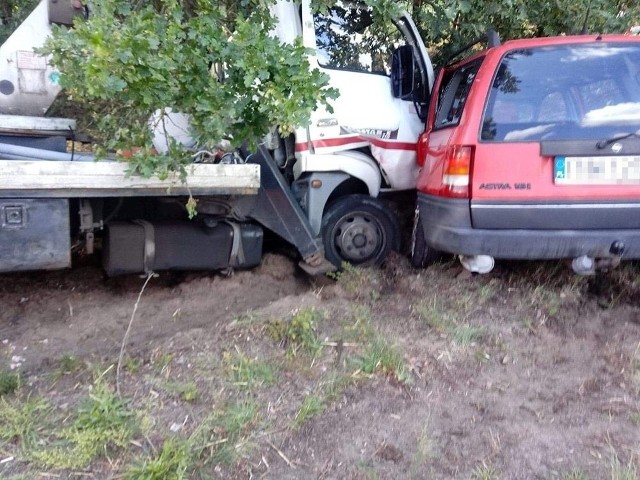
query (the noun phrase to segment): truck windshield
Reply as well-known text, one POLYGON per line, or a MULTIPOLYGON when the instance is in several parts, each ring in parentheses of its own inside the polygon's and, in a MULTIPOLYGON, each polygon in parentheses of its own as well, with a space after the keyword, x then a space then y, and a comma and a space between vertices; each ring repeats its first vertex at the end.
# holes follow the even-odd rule
POLYGON ((319 65, 325 68, 390 75, 392 52, 400 45, 406 43, 400 31, 392 21, 384 21, 373 13, 372 9, 359 6, 338 6, 331 7, 325 12, 317 12, 314 16, 314 24, 316 35, 316 51, 319 65))
POLYGON ((504 56, 495 76, 483 117, 481 141, 515 142, 543 140, 601 139, 636 133, 640 128, 640 42, 599 43, 553 46, 513 50, 504 56))

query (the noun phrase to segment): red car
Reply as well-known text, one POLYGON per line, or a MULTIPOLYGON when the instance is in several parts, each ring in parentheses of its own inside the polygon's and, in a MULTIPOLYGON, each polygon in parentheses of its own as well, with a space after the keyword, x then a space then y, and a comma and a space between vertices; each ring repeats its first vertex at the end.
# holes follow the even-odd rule
POLYGON ((620 35, 587 35, 508 41, 441 70, 434 88, 425 132, 420 140, 418 161, 421 166, 411 257, 414 266, 425 266, 440 252, 457 254, 468 269, 482 273, 492 270, 495 259, 545 259, 572 258, 575 272, 588 275, 601 266, 614 266, 622 259, 640 258, 640 38, 620 35))

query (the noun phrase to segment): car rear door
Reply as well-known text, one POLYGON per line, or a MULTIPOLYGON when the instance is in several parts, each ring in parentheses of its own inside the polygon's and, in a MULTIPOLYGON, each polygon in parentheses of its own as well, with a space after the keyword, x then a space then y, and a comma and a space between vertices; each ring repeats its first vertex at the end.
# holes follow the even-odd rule
POLYGON ((619 36, 607 39, 568 39, 506 51, 495 70, 479 129, 479 140, 475 152, 471 192, 472 227, 491 229, 617 229, 640 228, 640 41, 619 36))

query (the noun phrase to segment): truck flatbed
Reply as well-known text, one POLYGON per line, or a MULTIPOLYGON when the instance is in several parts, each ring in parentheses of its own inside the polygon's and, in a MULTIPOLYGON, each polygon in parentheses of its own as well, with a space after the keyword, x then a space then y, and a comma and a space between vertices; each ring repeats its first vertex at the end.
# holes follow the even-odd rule
POLYGON ((0 159, 0 197, 21 198, 133 197, 141 196, 228 195, 256 195, 260 186, 260 167, 255 164, 194 164, 189 166, 186 184, 176 177, 163 180, 156 177, 148 178, 127 175, 127 163, 104 160, 93 162, 77 161, 9 160, 0 159))

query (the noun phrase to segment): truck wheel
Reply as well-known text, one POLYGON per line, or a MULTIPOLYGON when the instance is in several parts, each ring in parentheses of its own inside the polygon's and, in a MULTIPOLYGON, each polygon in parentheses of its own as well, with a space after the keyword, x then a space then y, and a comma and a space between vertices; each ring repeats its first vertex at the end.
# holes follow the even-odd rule
POLYGON ((422 268, 435 262, 440 257, 440 253, 427 245, 425 240, 424 231, 418 208, 416 208, 411 239, 411 252, 410 259, 411 265, 415 268, 422 268))
POLYGON ((368 266, 381 264, 387 256, 391 250, 398 250, 400 245, 400 233, 398 223, 393 213, 380 201, 366 195, 349 195, 339 199, 329 207, 323 218, 322 225, 322 236, 326 258, 339 268, 344 260, 354 265, 368 266))

